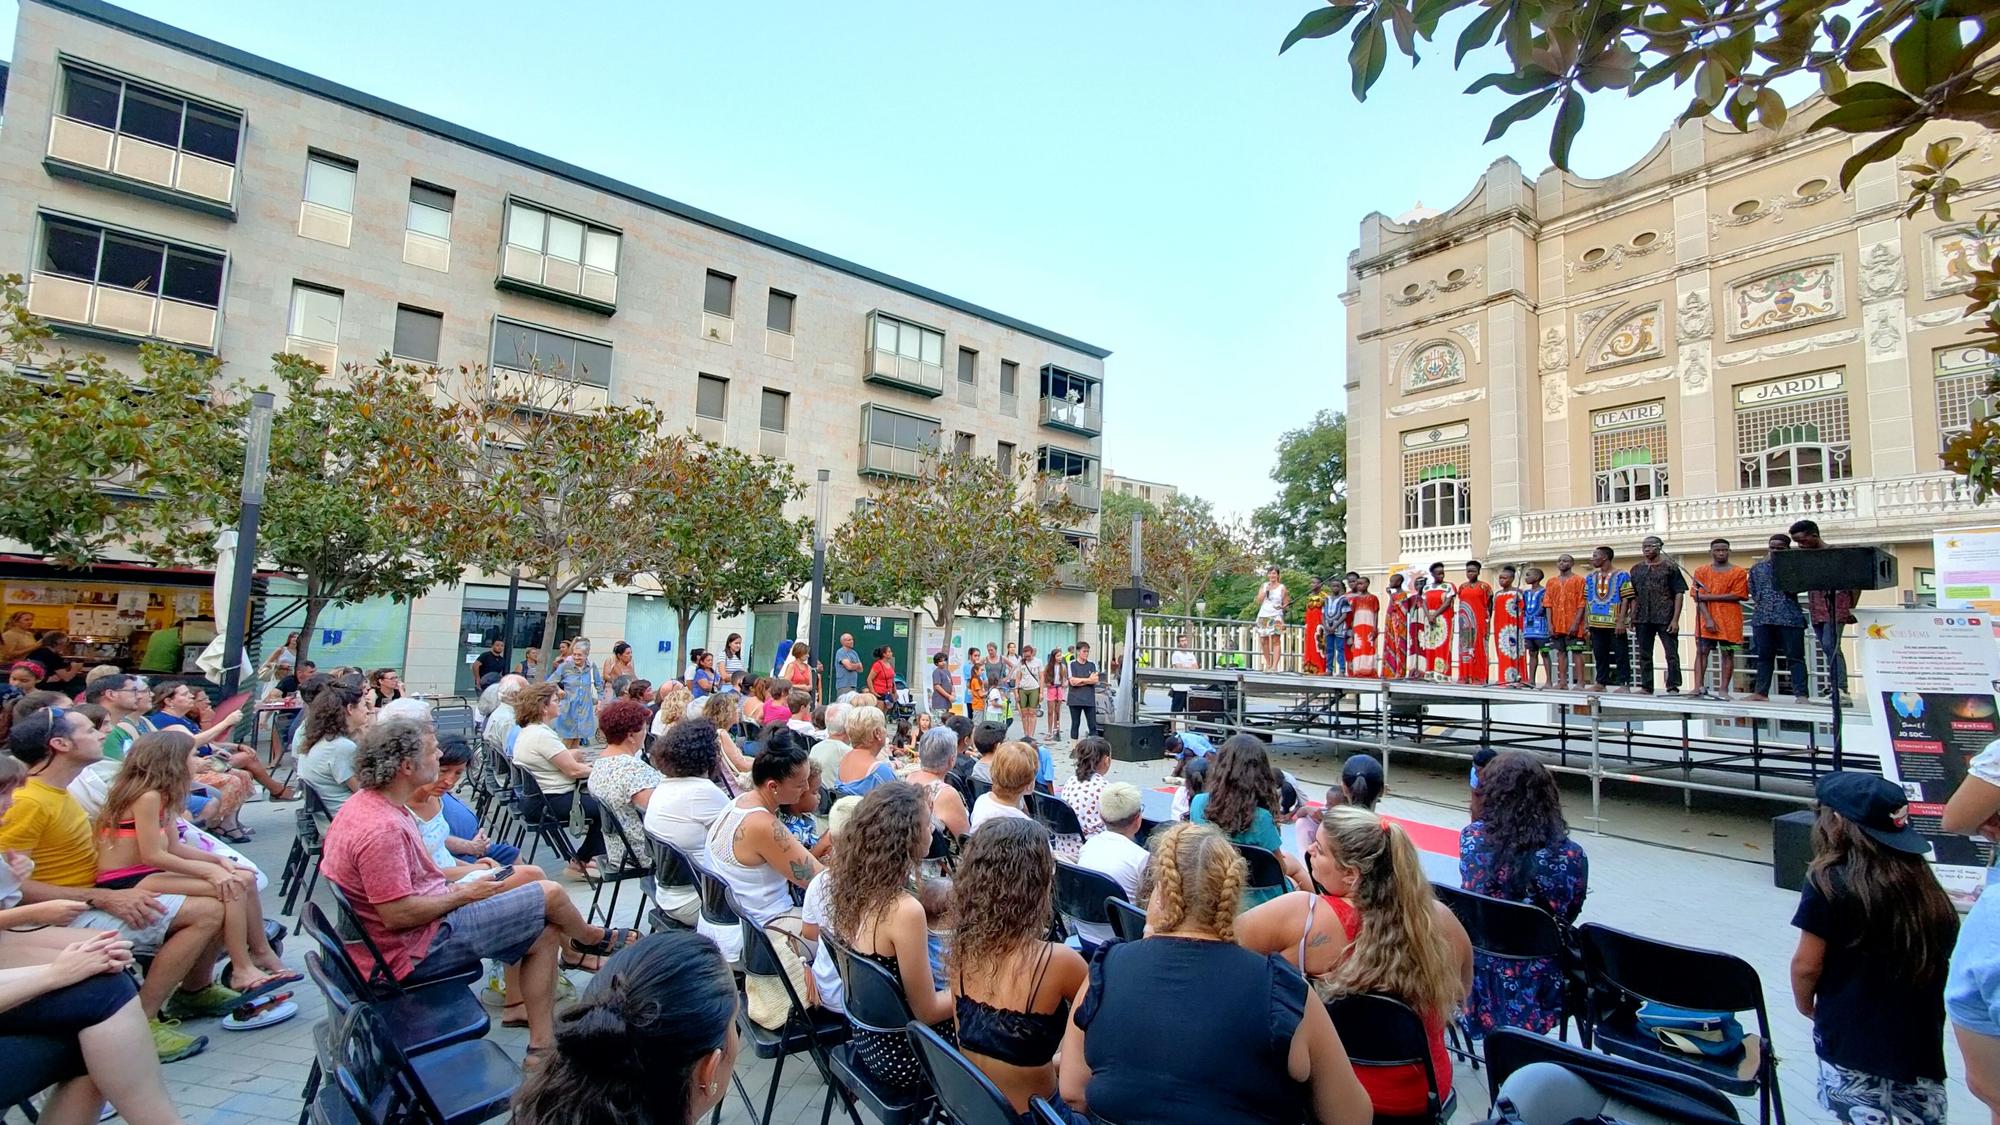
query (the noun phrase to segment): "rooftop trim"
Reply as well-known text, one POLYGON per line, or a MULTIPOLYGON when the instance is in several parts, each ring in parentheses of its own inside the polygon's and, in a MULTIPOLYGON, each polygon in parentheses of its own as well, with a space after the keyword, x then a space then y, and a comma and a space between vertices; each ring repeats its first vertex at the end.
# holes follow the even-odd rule
POLYGON ((250 53, 99 0, 33 0, 43 5, 307 93, 575 182, 840 272, 975 316, 1098 359, 1109 357, 1109 350, 746 225, 641 188, 250 53))

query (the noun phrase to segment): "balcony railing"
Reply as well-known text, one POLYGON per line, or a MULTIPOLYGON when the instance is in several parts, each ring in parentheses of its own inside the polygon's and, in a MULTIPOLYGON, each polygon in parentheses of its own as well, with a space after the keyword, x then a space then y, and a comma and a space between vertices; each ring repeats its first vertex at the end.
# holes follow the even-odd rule
POLYGON ((1045 504, 1052 504, 1065 499, 1079 507, 1089 511, 1099 511, 1102 505, 1101 488, 1094 482, 1081 478, 1057 477, 1043 481, 1039 493, 1040 501, 1045 504))
POLYGON ((37 316, 122 337, 157 339, 210 351, 215 348, 218 309, 120 287, 97 285, 83 280, 45 272, 31 274, 29 309, 37 316))
POLYGON ((887 385, 933 397, 941 396, 944 392, 945 371, 941 364, 925 363, 918 358, 896 354, 883 349, 870 349, 867 354, 867 370, 864 377, 865 381, 887 385))
POLYGON ((1074 590, 1091 589, 1092 585, 1088 578, 1086 564, 1080 560, 1058 563, 1053 584, 1057 588, 1074 590))
POLYGON ((1469 555, 1471 548, 1470 525, 1453 526, 1402 530, 1400 534, 1401 557, 1405 562, 1426 566, 1433 561, 1445 561, 1448 565, 1469 555))
POLYGON ((1051 397, 1043 397, 1040 401, 1040 424, 1054 428, 1063 429, 1083 435, 1093 437, 1102 435, 1102 409, 1097 404, 1088 402, 1077 402, 1051 397))
MULTIPOLYGON (((1900 536, 1925 536, 1944 523, 1985 522, 2000 516, 2000 502, 1977 505, 1970 485, 1953 473, 1934 473, 1896 478, 1855 478, 1793 488, 1730 492, 1620 505, 1605 505, 1494 517, 1489 524, 1489 553, 1497 555, 1552 549, 1578 549, 1598 543, 1627 544, 1646 535, 1659 535, 1671 550, 1700 550, 1712 538, 1743 533, 1754 538, 1781 530, 1797 519, 1814 519, 1831 539, 1886 541, 1900 536)), ((1404 532, 1406 556, 1411 532, 1404 532)))
POLYGON ((84 177, 93 173, 139 187, 141 191, 215 213, 232 216, 236 173, 234 165, 60 115, 52 117, 47 156, 51 164, 81 170, 84 177))

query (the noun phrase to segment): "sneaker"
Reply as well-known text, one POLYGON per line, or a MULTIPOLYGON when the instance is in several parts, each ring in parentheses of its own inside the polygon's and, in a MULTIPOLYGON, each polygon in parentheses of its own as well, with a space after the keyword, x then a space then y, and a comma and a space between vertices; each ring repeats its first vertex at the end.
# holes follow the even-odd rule
POLYGON ((169 1019, 209 1018, 227 1014, 239 1005, 243 994, 220 984, 212 984, 196 992, 177 991, 163 1006, 162 1015, 169 1019))
POLYGON ((177 1020, 156 1018, 149 1021, 150 1029, 159 1062, 163 1064, 182 1060, 201 1053, 208 1043, 207 1037, 189 1035, 176 1030, 177 1020))

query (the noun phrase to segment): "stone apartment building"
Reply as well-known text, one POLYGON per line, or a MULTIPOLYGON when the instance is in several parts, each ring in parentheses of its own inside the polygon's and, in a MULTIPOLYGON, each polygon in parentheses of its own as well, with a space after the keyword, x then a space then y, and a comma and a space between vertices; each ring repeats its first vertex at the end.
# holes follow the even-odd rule
MULTIPOLYGON (((485 364, 522 380, 562 371, 581 403, 653 400, 679 425, 717 441, 792 461, 804 478, 831 469, 830 511, 850 512, 878 480, 912 472, 923 449, 939 445, 1004 457, 1027 453, 1091 514, 1071 532, 1087 541, 1098 505, 1105 349, 94 0, 23 0, 0 143, 0 268, 28 278, 31 307, 75 340, 127 364, 142 341, 163 341, 218 356, 253 378, 282 349, 334 366, 383 354, 438 365, 485 364)), ((449 691, 505 598, 505 579, 474 575, 407 606, 373 603, 333 610, 325 653, 346 642, 345 663, 402 665, 410 683, 449 691)), ((672 662, 653 641, 675 636, 672 611, 632 590, 583 595, 557 608, 565 631, 635 642, 644 674, 660 679, 672 662)), ((1045 647, 1096 621, 1095 597, 1070 573, 1027 611, 1045 647)), ((782 606, 696 632, 690 644, 742 630, 763 650, 784 633, 782 606)), ((999 623, 972 621, 964 639, 997 639, 999 623)), ((538 618, 545 608, 529 590, 522 604, 538 618)))
POLYGON ((1657 534, 1691 566, 1718 535, 1754 557, 1770 532, 1811 517, 1834 544, 1885 544, 1899 557, 1903 598, 1932 594, 1931 535, 1937 528, 2000 523, 2000 506, 1975 507, 1969 490, 1940 466, 1942 442, 1967 422, 1994 360, 1973 347, 1962 314, 1968 269, 1994 252, 1970 230, 1979 210, 2000 200, 2000 137, 1963 127, 1934 125, 1907 149, 1954 134, 1972 148, 1955 222, 1901 217, 1907 186, 1894 161, 1870 166, 1846 192, 1836 184, 1841 163, 1868 140, 1805 129, 1824 106, 1816 99, 1796 109, 1783 131, 1741 134, 1707 119, 1676 126, 1628 170, 1597 180, 1550 170, 1533 180, 1502 158, 1451 208, 1365 218, 1348 267, 1346 387, 1350 418, 1350 561, 1366 572, 1444 560, 1455 577, 1464 559, 1542 563, 1604 543, 1632 559, 1643 536, 1657 534))

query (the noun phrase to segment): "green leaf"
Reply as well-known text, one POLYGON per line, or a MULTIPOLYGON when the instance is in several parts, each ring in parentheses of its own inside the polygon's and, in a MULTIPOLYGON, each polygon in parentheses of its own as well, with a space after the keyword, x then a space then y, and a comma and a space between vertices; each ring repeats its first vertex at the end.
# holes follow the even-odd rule
POLYGON ((1727 77, 1721 65, 1711 58, 1700 65, 1695 77, 1695 90, 1697 99, 1710 106, 1721 105, 1726 95, 1727 77))
POLYGON ((1646 68, 1637 78, 1628 90, 1628 95, 1635 96, 1670 78, 1676 77, 1677 64, 1686 55, 1684 53, 1661 60, 1646 68))
POLYGON ((1386 62, 1387 48, 1387 36, 1379 21, 1371 21, 1358 26, 1354 41, 1349 53, 1353 93, 1357 100, 1365 102, 1369 88, 1380 78, 1386 62))
POLYGON ((1883 69, 1885 63, 1879 51, 1871 47, 1864 47, 1851 52, 1847 58, 1847 68, 1856 71, 1869 71, 1883 69))
POLYGON ((1522 98, 1493 118, 1485 139, 1489 143, 1504 135, 1513 125, 1536 115, 1548 106, 1560 91, 1556 88, 1549 88, 1522 98))
POLYGON ((1921 95, 1951 75, 1963 45, 1958 21, 1950 19, 1916 18, 1893 40, 1891 51, 1895 74, 1900 84, 1911 93, 1921 95))
POLYGON ((1335 34, 1363 10, 1360 6, 1351 5, 1338 7, 1332 6, 1317 8, 1303 16, 1282 42, 1279 54, 1283 53, 1303 39, 1323 38, 1335 34))
POLYGON ((1757 98, 1757 117, 1761 126, 1774 132, 1782 129, 1788 119, 1788 111, 1783 96, 1769 87, 1764 87, 1759 92, 1757 98))
POLYGON ((1533 92, 1544 87, 1555 80, 1556 75, 1539 66, 1530 64, 1517 73, 1497 72, 1483 76, 1467 87, 1465 93, 1472 94, 1488 88, 1497 88, 1506 93, 1517 95, 1522 95, 1533 92))
POLYGON ((1867 81, 1849 86, 1831 99, 1836 105, 1845 106, 1869 102, 1895 102, 1912 109, 1918 104, 1905 92, 1881 82, 1867 81))
POLYGON ((1878 139, 1844 162, 1839 175, 1839 187, 1844 191, 1850 187, 1854 179, 1863 168, 1876 161, 1893 157, 1909 137, 1915 134, 1922 124, 1918 123, 1906 126, 1878 139))
POLYGON ((1507 4, 1495 3, 1470 22, 1462 32, 1457 42, 1454 59, 1454 67, 1461 65, 1465 57, 1473 50, 1490 43, 1496 30, 1507 13, 1507 4))
POLYGON ((1585 117, 1584 95, 1579 91, 1572 89, 1564 92, 1558 110, 1551 138, 1550 155, 1552 163, 1559 168, 1568 170, 1572 143, 1581 130, 1585 117))
POLYGON ((1874 133, 1897 126, 1907 120, 1915 110, 1914 105, 1885 100, 1878 100, 1836 107, 1819 117, 1810 127, 1812 131, 1831 129, 1848 133, 1874 133))

